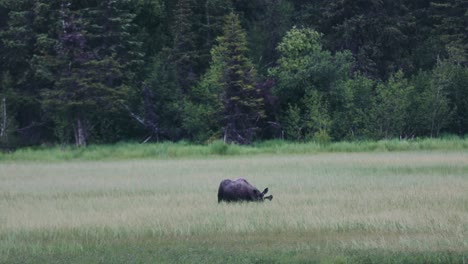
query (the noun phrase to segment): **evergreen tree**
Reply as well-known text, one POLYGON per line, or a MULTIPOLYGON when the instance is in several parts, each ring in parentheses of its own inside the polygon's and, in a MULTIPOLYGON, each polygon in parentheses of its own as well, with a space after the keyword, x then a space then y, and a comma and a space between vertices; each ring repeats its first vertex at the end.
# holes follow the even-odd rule
POLYGON ((409 13, 404 3, 400 1, 384 0, 380 1, 372 0, 363 0, 357 1, 342 0, 338 1, 329 1, 325 3, 320 24, 320 31, 325 34, 327 46, 335 51, 346 50, 351 51, 356 61, 355 70, 360 72, 369 77, 385 79, 400 69, 407 71, 412 69, 412 65, 408 58, 410 49, 408 33, 413 23, 413 18, 409 13))
POLYGON ((467 100, 468 66, 467 0, 400 1, 380 0, 339 1, 273 0, 115 0, 93 1, 58 0, 0 0, 0 137, 11 147, 49 142, 74 143, 81 145, 137 138, 174 140, 187 139, 198 142, 205 142, 224 137, 227 142, 250 143, 255 137, 264 139, 278 137, 296 140, 314 139, 320 141, 366 138, 432 136, 448 133, 463 135, 468 133, 467 100), (239 15, 228 23, 224 17, 234 11, 239 15), (132 117, 144 126, 138 126, 130 121, 132 117), (399 71, 404 72, 411 82, 402 77, 399 71), (292 24, 299 26, 286 32, 292 24))
POLYGON ((134 20, 137 16, 130 7, 132 3, 128 1, 105 0, 98 3, 95 7, 91 6, 82 10, 88 46, 93 55, 86 65, 88 69, 86 78, 84 80, 87 87, 96 93, 92 98, 103 111, 93 118, 93 123, 107 124, 94 132, 94 137, 99 138, 103 141, 114 141, 126 136, 128 117, 123 111, 123 106, 137 94, 136 87, 143 77, 140 72, 142 68, 144 54, 142 50, 142 44, 137 37, 138 33, 134 20))
MULTIPOLYGON (((77 12, 70 9, 71 2, 62 1, 60 12, 60 20, 62 27, 59 31, 59 38, 55 44, 56 50, 52 54, 56 61, 52 63, 56 65, 55 69, 50 69, 54 75, 51 81, 55 80, 54 85, 49 88, 42 91, 42 95, 43 99, 42 103, 45 111, 48 112, 55 124, 55 134, 62 143, 68 143, 70 135, 74 136, 75 144, 79 146, 85 146, 88 142, 91 115, 98 109, 93 97, 99 95, 93 93, 93 90, 89 90, 85 81, 87 73, 86 65, 92 57, 92 53, 86 49, 86 43, 85 34, 82 28, 82 22, 77 12)), ((48 57, 47 54, 43 54, 43 61, 48 57)))
POLYGON ((413 66, 411 71, 407 71, 411 74, 418 74, 420 70, 429 71, 433 68, 437 61, 437 57, 441 54, 443 48, 440 42, 439 37, 433 30, 435 21, 432 15, 432 11, 430 5, 430 1, 416 1, 406 0, 405 5, 408 9, 408 16, 412 18, 408 19, 412 22, 412 26, 408 27, 407 35, 409 39, 409 45, 408 49, 410 50, 408 59, 410 60, 413 66))
POLYGON ((232 13, 226 17, 223 31, 223 35, 218 38, 218 44, 212 50, 212 61, 210 69, 201 81, 201 85, 195 90, 194 94, 200 98, 214 98, 208 102, 209 109, 204 109, 208 114, 220 118, 218 125, 222 127, 222 133, 225 142, 232 142, 242 144, 247 144, 251 142, 258 129, 257 124, 261 118, 265 117, 263 99, 255 84, 256 73, 252 64, 247 57, 247 51, 246 34, 240 24, 238 16, 232 13), (221 104, 223 109, 220 109, 217 99, 221 104))
POLYGON ((250 45, 255 63, 259 66, 262 72, 264 72, 275 63, 279 55, 276 48, 284 35, 292 26, 293 6, 289 1, 283 0, 262 0, 260 1, 253 1, 256 5, 256 10, 261 10, 261 12, 255 12, 249 35, 250 45))
POLYGON ((224 17, 230 13, 234 8, 232 0, 196 0, 195 16, 198 18, 197 29, 196 31, 198 36, 199 58, 200 68, 199 72, 202 72, 208 68, 211 60, 211 50, 214 45, 216 45, 216 38, 223 34, 223 29, 224 17))
POLYGON ((193 5, 192 0, 179 0, 176 7, 175 14, 175 20, 173 28, 174 38, 174 43, 172 52, 173 54, 173 60, 176 68, 177 76, 177 80, 183 91, 187 94, 189 93, 190 89, 196 81, 196 73, 198 56, 196 48, 196 37, 194 31, 193 32, 194 20, 193 5))
POLYGON ((155 126, 151 129, 155 132, 156 139, 162 136, 167 139, 174 140, 179 140, 183 134, 181 122, 184 103, 183 91, 177 80, 177 65, 171 63, 170 59, 169 50, 164 50, 154 60, 150 73, 145 82, 145 88, 142 94, 144 103, 142 105, 144 108, 140 110, 145 113, 145 120, 155 126))
POLYGON ((142 45, 141 51, 146 55, 144 58, 146 63, 151 64, 154 57, 164 48, 172 44, 170 38, 171 8, 173 6, 168 4, 176 1, 158 0, 135 0, 131 2, 134 5, 130 8, 134 11, 135 16, 134 23, 138 29, 138 33, 135 37, 141 41, 142 45))
POLYGON ((222 52, 226 67, 221 78, 220 83, 223 88, 222 100, 224 105, 223 126, 224 141, 245 144, 250 143, 258 129, 257 124, 259 120, 265 116, 263 99, 255 85, 256 72, 252 64, 247 57, 248 50, 247 49, 246 34, 240 24, 238 16, 232 13, 225 18, 224 33, 218 40, 219 42, 218 47, 222 52))
POLYGON ((434 32, 445 46, 448 55, 458 63, 468 65, 468 11, 468 0, 450 0, 448 1, 437 1, 431 2, 433 16, 432 17, 435 21, 434 32))
POLYGON ((49 33, 55 29, 56 20, 56 16, 53 11, 58 5, 57 1, 39 1, 22 0, 18 1, 6 1, 1 4, 8 10, 8 16, 7 25, 0 33, 0 37, 2 44, 2 49, 0 49, 0 54, 2 61, 3 74, 8 74, 11 82, 11 89, 13 97, 7 98, 7 105, 15 105, 15 111, 12 122, 16 122, 17 130, 21 140, 20 145, 35 144, 44 139, 43 131, 46 118, 45 114, 41 111, 40 94, 42 87, 47 86, 49 82, 44 82, 42 78, 37 74, 36 60, 42 48, 50 42, 48 37, 49 33))
POLYGON ((91 7, 83 10, 84 26, 87 41, 95 56, 94 63, 97 70, 95 77, 97 81, 111 87, 119 87, 123 89, 134 82, 136 74, 141 68, 143 61, 144 54, 141 49, 142 44, 135 36, 137 32, 136 26, 133 22, 136 16, 129 8, 129 2, 112 0, 100 1, 97 7, 91 7))
POLYGON ((128 97, 133 80, 142 54, 138 52, 139 43, 133 40, 131 36, 133 14, 127 12, 115 1, 102 1, 99 5, 76 10, 72 9, 73 5, 68 1, 62 1, 60 12, 60 31, 56 51, 57 68, 54 85, 47 89, 43 90, 43 106, 49 113, 53 113, 53 117, 56 127, 56 134, 63 142, 67 142, 70 134, 74 135, 75 143, 80 146, 84 146, 89 142, 89 137, 93 134, 96 138, 100 136, 108 140, 116 139, 117 124, 115 124, 123 114, 117 114, 128 97), (74 130, 70 133, 69 128, 74 130))
POLYGON ((212 60, 210 68, 197 85, 193 87, 191 95, 189 99, 187 97, 184 103, 184 110, 182 126, 188 135, 189 139, 200 143, 221 138, 221 130, 223 106, 221 98, 222 94, 222 89, 220 82, 222 72, 225 67, 221 54, 219 54, 218 49, 214 48, 211 50, 212 56, 212 60))

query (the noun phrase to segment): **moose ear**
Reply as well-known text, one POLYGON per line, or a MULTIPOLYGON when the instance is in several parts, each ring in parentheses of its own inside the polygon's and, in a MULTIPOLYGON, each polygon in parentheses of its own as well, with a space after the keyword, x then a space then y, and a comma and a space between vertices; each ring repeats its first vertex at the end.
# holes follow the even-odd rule
POLYGON ((265 188, 263 192, 262 193, 262 194, 266 194, 268 192, 268 188, 265 188))

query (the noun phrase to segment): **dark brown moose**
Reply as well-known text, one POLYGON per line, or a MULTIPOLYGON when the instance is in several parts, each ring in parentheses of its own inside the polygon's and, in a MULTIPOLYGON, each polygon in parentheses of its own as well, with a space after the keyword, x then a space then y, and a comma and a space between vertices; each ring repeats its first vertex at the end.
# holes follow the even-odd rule
POLYGON ((262 202, 266 199, 271 201, 273 197, 272 195, 268 196, 264 196, 268 191, 267 187, 262 193, 255 187, 249 183, 245 178, 239 178, 234 180, 226 179, 221 182, 218 191, 218 204, 222 201, 231 202, 236 202, 249 201, 262 202))

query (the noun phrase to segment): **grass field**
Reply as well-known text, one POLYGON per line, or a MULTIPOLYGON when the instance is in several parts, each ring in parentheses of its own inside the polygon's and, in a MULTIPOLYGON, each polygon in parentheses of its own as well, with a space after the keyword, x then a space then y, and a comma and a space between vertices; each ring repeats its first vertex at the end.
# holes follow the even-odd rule
POLYGON ((146 160, 42 162, 6 161, 0 163, 0 263, 468 263, 468 152, 464 150, 446 151, 370 152, 240 156, 146 160), (259 204, 218 204, 216 195, 219 183, 223 178, 245 177, 260 189, 268 186, 275 199, 259 204))
POLYGON ((387 152, 410 151, 468 151, 468 137, 462 138, 455 136, 447 136, 443 138, 434 139, 428 138, 408 140, 385 140, 375 141, 333 142, 326 144, 320 144, 314 141, 306 142, 290 142, 282 140, 274 140, 259 142, 252 145, 244 146, 232 144, 225 144, 221 141, 217 141, 204 145, 195 145, 188 142, 168 142, 145 144, 141 144, 124 142, 110 145, 93 145, 83 148, 72 146, 44 146, 19 149, 13 152, 0 152, 0 161, 73 161, 79 160, 88 161, 99 161, 138 159, 165 159, 188 158, 209 158, 219 156, 231 156, 287 154, 303 155, 308 154, 354 152, 387 152))

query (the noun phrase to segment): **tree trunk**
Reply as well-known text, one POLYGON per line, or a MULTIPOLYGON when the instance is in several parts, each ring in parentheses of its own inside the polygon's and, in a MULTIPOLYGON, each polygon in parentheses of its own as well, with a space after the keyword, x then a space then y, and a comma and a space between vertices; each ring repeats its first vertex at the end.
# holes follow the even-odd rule
POLYGON ((4 142, 8 142, 7 134, 7 117, 6 102, 6 98, 3 98, 2 101, 2 122, 0 132, 0 139, 4 141, 4 142))
POLYGON ((86 130, 84 126, 83 121, 79 118, 78 118, 75 123, 74 128, 75 144, 80 147, 83 147, 87 145, 87 141, 86 130))

